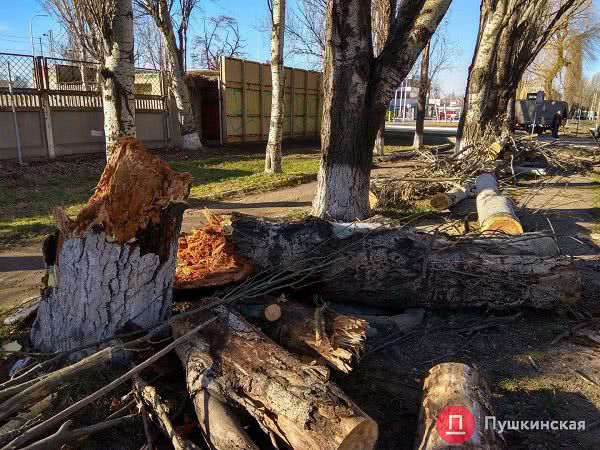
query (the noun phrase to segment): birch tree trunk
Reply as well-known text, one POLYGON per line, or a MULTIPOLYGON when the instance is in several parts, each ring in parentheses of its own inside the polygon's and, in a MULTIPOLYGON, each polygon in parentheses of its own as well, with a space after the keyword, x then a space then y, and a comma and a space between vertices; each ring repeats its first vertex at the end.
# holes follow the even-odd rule
POLYGON ((170 90, 175 99, 178 120, 183 143, 183 148, 187 150, 198 150, 202 148, 200 132, 197 128, 191 104, 191 98, 188 87, 185 82, 185 73, 182 49, 178 48, 175 34, 173 29, 173 25, 167 0, 144 0, 145 9, 152 15, 164 39, 169 64, 169 80, 170 90))
POLYGON ((350 221, 367 217, 369 213, 369 185, 373 148, 376 136, 386 112, 391 94, 406 76, 446 12, 451 0, 411 0, 403 2, 392 26, 393 33, 389 36, 379 56, 373 60, 371 32, 371 8, 368 2, 332 0, 328 2, 326 32, 326 53, 325 57, 323 119, 321 131, 321 144, 322 156, 318 178, 317 192, 313 203, 314 213, 321 217, 350 221))
POLYGON ((265 166, 265 172, 270 173, 282 173, 282 143, 284 111, 284 74, 283 57, 284 41, 285 19, 285 0, 272 0, 272 7, 271 61, 272 95, 270 124, 268 140, 266 151, 265 166))
POLYGON ((423 51, 420 72, 420 80, 416 116, 416 125, 413 145, 415 149, 419 149, 423 147, 423 143, 424 125, 427 101, 427 97, 429 89, 429 70, 430 48, 430 41, 423 51))
POLYGON ((115 11, 106 29, 99 30, 103 44, 105 57, 101 69, 104 122, 104 130, 106 145, 106 155, 108 161, 112 154, 118 141, 124 137, 135 137, 136 133, 135 117, 134 78, 135 74, 134 67, 133 9, 131 0, 114 0, 115 11))

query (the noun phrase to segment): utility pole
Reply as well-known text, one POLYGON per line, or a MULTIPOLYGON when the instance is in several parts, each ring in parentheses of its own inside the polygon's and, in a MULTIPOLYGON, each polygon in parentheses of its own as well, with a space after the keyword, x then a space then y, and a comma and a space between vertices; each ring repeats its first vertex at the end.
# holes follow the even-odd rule
POLYGON ((40 53, 40 54, 43 58, 44 55, 43 52, 42 37, 37 38, 39 39, 40 53))
POLYGON ((53 34, 52 30, 49 30, 48 33, 49 43, 50 49, 50 53, 51 57, 55 57, 54 43, 53 38, 53 34))

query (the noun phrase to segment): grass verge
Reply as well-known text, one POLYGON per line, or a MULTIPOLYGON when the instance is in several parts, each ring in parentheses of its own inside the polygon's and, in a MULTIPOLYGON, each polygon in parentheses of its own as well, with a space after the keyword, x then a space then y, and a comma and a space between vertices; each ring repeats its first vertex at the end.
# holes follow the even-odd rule
MULTIPOLYGON (((52 212, 55 207, 64 207, 71 216, 76 214, 92 194, 103 167, 103 162, 99 160, 92 164, 64 164, 60 167, 34 166, 24 167, 10 177, 0 177, 0 249, 33 243, 52 230, 54 223, 52 212)), ((192 204, 204 201, 222 199, 244 193, 273 190, 292 185, 315 180, 319 165, 319 158, 317 154, 286 155, 283 162, 284 174, 265 174, 262 155, 234 155, 223 157, 215 157, 204 160, 180 160, 169 163, 176 171, 186 171, 193 174, 193 182, 190 198, 192 204)))

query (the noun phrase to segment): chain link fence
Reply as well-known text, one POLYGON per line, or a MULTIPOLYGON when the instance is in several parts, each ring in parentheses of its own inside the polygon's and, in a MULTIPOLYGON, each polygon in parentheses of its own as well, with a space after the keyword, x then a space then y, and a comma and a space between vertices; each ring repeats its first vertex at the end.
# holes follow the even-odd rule
POLYGON ((0 53, 0 90, 9 91, 9 85, 12 84, 13 90, 18 90, 37 89, 36 65, 34 56, 4 53, 0 53))
MULTIPOLYGON (((31 90, 44 90, 55 92, 76 94, 81 93, 89 93, 96 94, 100 92, 101 80, 99 63, 46 57, 45 58, 5 53, 0 53, 0 90, 8 91, 10 82, 14 91, 31 90)), ((134 79, 134 94, 139 97, 161 97, 165 95, 163 87, 163 74, 159 70, 140 68, 136 68, 134 79)))

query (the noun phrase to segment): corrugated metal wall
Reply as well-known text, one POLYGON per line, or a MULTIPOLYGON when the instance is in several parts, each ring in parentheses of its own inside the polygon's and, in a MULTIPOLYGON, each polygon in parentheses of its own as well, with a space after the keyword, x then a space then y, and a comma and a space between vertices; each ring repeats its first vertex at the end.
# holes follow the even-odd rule
MULTIPOLYGON (((222 58, 220 72, 221 86, 224 98, 222 116, 224 141, 228 143, 241 142, 266 141, 268 137, 271 103, 271 66, 267 64, 233 58, 222 58)), ((322 76, 320 72, 285 67, 285 107, 284 130, 284 139, 302 139, 318 137, 320 132, 322 104, 322 76)))

